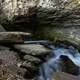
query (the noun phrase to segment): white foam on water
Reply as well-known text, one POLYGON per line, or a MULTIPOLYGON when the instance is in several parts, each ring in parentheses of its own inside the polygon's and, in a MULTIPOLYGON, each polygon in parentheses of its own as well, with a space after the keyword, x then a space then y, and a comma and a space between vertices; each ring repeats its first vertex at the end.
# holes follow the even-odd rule
MULTIPOLYGON (((67 56, 76 66, 80 67, 80 53, 78 52, 79 51, 72 47, 65 49, 67 48, 61 47, 56 47, 58 48, 53 49, 51 54, 48 56, 47 61, 42 64, 40 68, 40 74, 38 78, 38 80, 51 80, 51 75, 55 73, 54 72, 58 71, 60 66, 60 57, 63 56, 67 56)), ((54 48, 54 46, 52 47, 54 48)), ((49 48, 49 45, 48 46, 49 48)), ((50 46, 51 46, 51 45, 50 44, 50 46)))

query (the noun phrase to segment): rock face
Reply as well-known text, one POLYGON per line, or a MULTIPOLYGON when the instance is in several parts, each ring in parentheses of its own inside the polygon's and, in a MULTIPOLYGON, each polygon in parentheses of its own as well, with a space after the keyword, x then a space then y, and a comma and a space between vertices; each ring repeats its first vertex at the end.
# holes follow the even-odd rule
POLYGON ((80 2, 77 0, 76 1, 72 0, 67 1, 59 0, 61 1, 57 0, 58 1, 54 0, 50 1, 52 0, 29 0, 31 1, 27 0, 22 0, 24 1, 18 0, 13 1, 9 0, 3 0, 5 1, 2 0, 0 1, 1 5, 1 9, 4 14, 6 17, 6 18, 10 20, 15 16, 26 15, 24 14, 28 15, 30 8, 35 7, 35 6, 38 7, 49 9, 51 9, 56 10, 57 8, 57 10, 60 9, 62 10, 61 13, 62 11, 65 12, 61 9, 66 9, 65 10, 65 11, 69 9, 71 10, 72 8, 76 7, 76 5, 80 2))
MULTIPOLYGON (((67 18, 65 17, 72 15, 76 9, 78 13, 79 11, 79 0, 67 0, 69 1, 65 0, 66 1, 62 0, 56 0, 58 1, 54 0, 29 0, 31 1, 27 0, 22 0, 24 1, 18 0, 13 1, 11 0, 5 0, 3 1, 1 0, 1 11, 0 18, 1 16, 0 20, 1 18, 0 23, 1 23, 6 27, 8 27, 8 31, 11 27, 12 28, 15 30, 24 30, 24 32, 26 27, 26 29, 29 28, 31 26, 30 30, 31 29, 33 29, 33 27, 38 26, 43 27, 44 25, 47 26, 61 26, 66 24, 66 22, 68 21, 64 19, 67 18), (25 28, 21 28, 23 27, 25 26, 25 28), (65 23, 64 21, 65 21, 66 21, 65 23)), ((70 24, 72 24, 71 21, 73 20, 70 20, 70 24)))
POLYGON ((1 18, 0 19, 2 20, 0 20, 3 26, 4 25, 7 30, 15 30, 26 31, 28 30, 34 33, 33 35, 35 35, 39 37, 37 38, 44 39, 42 38, 49 39, 53 40, 54 39, 55 41, 58 40, 64 41, 66 40, 73 43, 73 44, 77 44, 78 45, 80 41, 80 35, 79 37, 80 27, 79 29, 80 21, 80 4, 79 0, 64 0, 66 1, 62 0, 58 1, 60 0, 55 1, 57 0, 50 1, 52 0, 32 0, 28 1, 30 0, 22 1, 20 0, 16 1, 18 0, 13 1, 9 0, 3 0, 5 1, 1 1, 1 7, 2 5, 1 9, 2 13, 0 14, 1 18), (7 22, 4 21, 6 20, 7 22), (4 13, 4 17, 3 15, 4 13), (8 26, 5 26, 6 25, 8 26))
MULTIPOLYGON (((8 19, 9 20, 13 20, 11 19, 15 16, 21 15, 25 15, 28 14, 29 8, 32 7, 36 6, 37 2, 37 0, 29 0, 31 1, 27 0, 22 0, 24 1, 18 0, 13 0, 15 1, 7 0, 1 1, 3 0, 1 0, 0 3, 1 3, 2 11, 3 12, 5 17, 3 17, 8 19)), ((1 15, 3 15, 2 13, 1 15)))
POLYGON ((49 39, 53 41, 54 42, 61 41, 62 42, 66 42, 67 40, 67 44, 70 43, 76 46, 78 47, 76 48, 79 48, 80 40, 80 28, 76 26, 74 27, 65 27, 67 28, 63 27, 62 28, 56 27, 46 27, 41 29, 40 34, 38 31, 37 34, 39 39, 43 38, 44 39, 49 39), (42 36, 42 34, 43 34, 43 35, 42 36), (46 34, 47 34, 47 35, 46 36, 46 34))

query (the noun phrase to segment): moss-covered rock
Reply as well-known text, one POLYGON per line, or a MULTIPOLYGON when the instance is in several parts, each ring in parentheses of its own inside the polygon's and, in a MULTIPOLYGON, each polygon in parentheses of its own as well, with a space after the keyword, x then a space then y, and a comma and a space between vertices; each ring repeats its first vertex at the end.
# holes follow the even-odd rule
POLYGON ((79 28, 71 27, 66 27, 68 28, 60 27, 44 27, 42 28, 40 29, 42 30, 39 29, 36 34, 37 38, 40 39, 48 39, 54 42, 61 41, 59 42, 64 42, 68 44, 72 44, 73 45, 78 47, 76 48, 80 48, 80 28, 78 27, 79 28))

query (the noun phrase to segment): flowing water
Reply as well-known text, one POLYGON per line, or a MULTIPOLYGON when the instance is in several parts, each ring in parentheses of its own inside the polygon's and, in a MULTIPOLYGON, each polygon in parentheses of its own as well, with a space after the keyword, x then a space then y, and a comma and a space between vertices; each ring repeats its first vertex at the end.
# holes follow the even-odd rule
MULTIPOLYGON (((65 56, 69 58, 74 64, 75 66, 80 67, 80 54, 79 51, 72 46, 70 46, 67 48, 63 47, 65 46, 61 46, 55 47, 55 46, 50 44, 49 46, 49 44, 45 46, 52 48, 50 49, 52 49, 52 51, 49 56, 48 54, 48 57, 47 57, 45 62, 40 66, 39 76, 38 76, 37 80, 53 80, 51 78, 54 74, 56 72, 60 70, 61 64, 61 56, 64 56, 65 58, 65 56)), ((77 70, 79 71, 80 68, 77 70)))

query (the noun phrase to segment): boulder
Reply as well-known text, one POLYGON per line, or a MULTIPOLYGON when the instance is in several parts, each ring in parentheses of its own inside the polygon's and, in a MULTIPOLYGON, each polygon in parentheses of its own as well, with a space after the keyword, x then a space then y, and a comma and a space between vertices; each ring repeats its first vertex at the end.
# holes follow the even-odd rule
POLYGON ((42 45, 38 44, 17 44, 15 45, 14 46, 14 47, 22 52, 26 53, 28 55, 38 56, 41 55, 43 56, 50 53, 51 51, 51 49, 47 48, 42 45))
MULTIPOLYGON (((69 57, 62 55, 60 57, 62 61, 62 65, 64 66, 61 66, 63 72, 64 72, 74 75, 79 75, 80 73, 79 69, 80 71, 80 67, 79 67, 73 63, 73 61, 69 59, 69 57)), ((76 53, 75 52, 75 54, 76 54, 76 53)))

